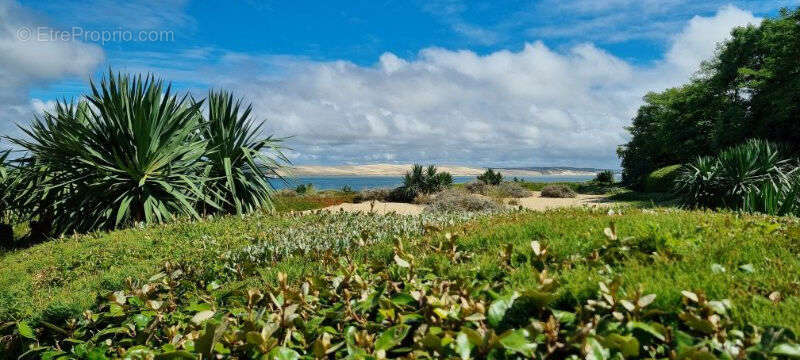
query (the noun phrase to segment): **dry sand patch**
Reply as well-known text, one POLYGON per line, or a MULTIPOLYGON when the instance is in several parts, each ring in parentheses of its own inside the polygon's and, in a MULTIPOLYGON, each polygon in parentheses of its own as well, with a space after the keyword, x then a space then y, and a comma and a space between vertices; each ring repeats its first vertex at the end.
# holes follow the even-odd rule
MULTIPOLYGON (((551 198, 541 197, 540 192, 535 192, 532 196, 524 198, 512 199, 505 199, 506 203, 515 199, 519 206, 528 209, 541 211, 556 208, 588 206, 612 206, 614 202, 609 201, 607 196, 603 195, 588 195, 580 194, 573 198, 551 198)), ((415 215, 420 214, 426 206, 414 204, 376 201, 374 202, 364 202, 356 204, 350 203, 345 203, 328 207, 321 209, 327 211, 372 212, 383 214, 394 212, 394 213, 406 215, 415 215)))

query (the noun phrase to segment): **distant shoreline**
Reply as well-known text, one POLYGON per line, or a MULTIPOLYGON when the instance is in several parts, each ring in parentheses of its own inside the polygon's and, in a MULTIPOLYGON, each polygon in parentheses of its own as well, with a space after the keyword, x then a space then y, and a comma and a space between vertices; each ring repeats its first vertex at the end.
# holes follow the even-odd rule
MULTIPOLYGON (((359 176, 368 177, 372 176, 376 177, 387 176, 402 176, 411 168, 411 164, 369 164, 367 165, 351 165, 329 166, 303 165, 293 167, 289 175, 298 176, 359 176)), ((522 169, 514 168, 495 168, 507 177, 560 176, 578 176, 593 175, 603 170, 600 169, 578 169, 553 167, 553 168, 522 169)), ((443 165, 437 166, 437 170, 449 172, 454 176, 477 176, 483 173, 487 168, 460 166, 443 165)))

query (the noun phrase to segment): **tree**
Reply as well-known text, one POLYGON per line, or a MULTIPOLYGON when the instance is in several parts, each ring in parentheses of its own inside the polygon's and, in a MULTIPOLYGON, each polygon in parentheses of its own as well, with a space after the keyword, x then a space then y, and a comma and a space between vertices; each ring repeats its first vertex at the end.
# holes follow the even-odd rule
POLYGON ((477 181, 478 180, 488 185, 499 185, 502 181, 502 174, 499 172, 495 172, 493 169, 489 168, 481 175, 477 177, 477 181))

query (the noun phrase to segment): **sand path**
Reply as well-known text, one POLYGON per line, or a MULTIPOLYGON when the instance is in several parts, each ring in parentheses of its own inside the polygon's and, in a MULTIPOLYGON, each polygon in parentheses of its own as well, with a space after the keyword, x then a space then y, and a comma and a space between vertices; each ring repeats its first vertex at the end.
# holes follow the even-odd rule
MULTIPOLYGON (((539 192, 535 192, 532 196, 524 198, 514 199, 506 199, 506 202, 514 200, 519 204, 513 206, 521 206, 526 209, 542 211, 548 209, 581 206, 609 206, 615 203, 607 200, 606 195, 586 195, 580 194, 574 198, 547 198, 541 197, 539 192)), ((328 207, 320 210, 337 211, 360 212, 368 212, 372 211, 381 214, 393 212, 400 214, 411 215, 415 215, 420 214, 426 206, 413 204, 374 201, 376 202, 365 202, 356 204, 350 203, 345 203, 328 207)))

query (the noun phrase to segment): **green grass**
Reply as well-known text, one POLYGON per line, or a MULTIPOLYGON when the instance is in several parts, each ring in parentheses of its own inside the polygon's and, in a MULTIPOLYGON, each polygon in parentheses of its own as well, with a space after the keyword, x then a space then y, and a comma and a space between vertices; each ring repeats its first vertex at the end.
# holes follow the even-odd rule
POLYGON ((277 196, 274 204, 277 212, 301 211, 317 209, 340 204, 353 202, 355 194, 329 190, 310 194, 305 194, 293 196, 277 196))
MULTIPOLYGON (((647 210, 623 209, 624 215, 609 216, 605 211, 572 209, 543 212, 520 212, 449 227, 450 231, 459 234, 458 248, 473 255, 468 261, 456 264, 427 248, 412 246, 407 250, 442 277, 510 278, 511 283, 523 288, 533 281, 529 272, 508 273, 498 264, 498 250, 511 243, 517 254, 530 255, 530 240, 537 240, 549 247, 554 262, 560 264, 555 275, 559 282, 558 303, 568 305, 594 298, 598 280, 619 276, 628 290, 641 285, 649 292, 657 294, 656 306, 670 311, 679 308, 681 290, 701 290, 713 298, 730 298, 736 306, 734 317, 737 321, 750 321, 760 325, 780 324, 800 331, 800 242, 800 226, 794 219, 666 209, 647 210), (631 257, 612 264, 610 274, 603 261, 589 261, 593 252, 602 248, 606 241, 603 231, 613 220, 620 237, 633 237, 633 244, 664 243, 665 260, 655 260, 645 252, 633 252, 631 257), (784 300, 774 305, 766 296, 779 290, 784 300), (755 270, 752 274, 738 269, 743 264, 752 264, 755 270), (711 264, 719 264, 727 270, 723 273, 713 273, 711 264)), ((315 226, 303 217, 271 216, 232 217, 193 223, 187 222, 56 240, 0 256, 0 319, 20 318, 61 318, 76 314, 92 305, 97 295, 122 288, 126 278, 145 279, 166 262, 187 264, 201 281, 220 279, 232 287, 273 283, 277 272, 283 271, 295 280, 321 272, 313 255, 287 258, 239 277, 226 275, 222 254, 250 245, 277 227, 315 226)), ((389 240, 354 248, 347 254, 357 262, 391 262, 393 243, 389 240)), ((416 243, 423 244, 441 237, 441 232, 437 232, 416 243)))

